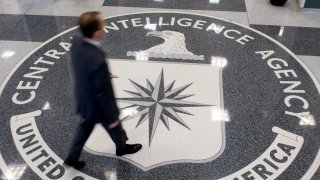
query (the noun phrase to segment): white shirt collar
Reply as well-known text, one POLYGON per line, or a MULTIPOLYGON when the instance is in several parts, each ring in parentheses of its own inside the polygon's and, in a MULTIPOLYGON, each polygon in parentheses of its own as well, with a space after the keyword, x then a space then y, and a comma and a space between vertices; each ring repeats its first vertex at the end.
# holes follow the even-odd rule
POLYGON ((101 47, 101 42, 100 41, 96 41, 92 39, 84 37, 83 40, 99 48, 101 47))

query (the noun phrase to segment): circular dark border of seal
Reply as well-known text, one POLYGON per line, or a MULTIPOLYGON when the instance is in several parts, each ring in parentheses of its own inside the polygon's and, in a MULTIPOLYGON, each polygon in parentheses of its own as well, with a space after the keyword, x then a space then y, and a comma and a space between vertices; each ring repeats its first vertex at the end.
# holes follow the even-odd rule
MULTIPOLYGON (((132 13, 116 15, 114 16, 105 17, 104 19, 114 18, 124 16, 131 15, 135 15, 153 13, 163 13, 180 14, 184 14, 200 16, 209 18, 213 18, 218 20, 233 24, 249 30, 254 32, 266 38, 271 41, 275 44, 277 45, 285 51, 298 62, 309 75, 313 81, 320 95, 320 85, 318 81, 314 75, 306 65, 291 51, 283 45, 274 39, 267 35, 261 32, 254 29, 229 20, 224 19, 211 16, 194 13, 182 12, 176 12, 156 11, 152 11, 150 12, 132 13)), ((7 83, 15 72, 30 56, 41 48, 57 38, 71 31, 75 30, 78 26, 71 28, 70 29, 60 33, 46 41, 29 53, 18 63, 15 66, 6 77, 2 83, 0 87, 0 96, 7 83)), ((307 179, 313 176, 313 175, 317 170, 319 168, 320 162, 320 148, 315 159, 311 166, 301 179, 307 179)), ((6 167, 6 165, 0 151, 0 167, 6 167)), ((3 169, 2 169, 2 173, 3 172, 6 177, 7 175, 6 169, 3 169)))

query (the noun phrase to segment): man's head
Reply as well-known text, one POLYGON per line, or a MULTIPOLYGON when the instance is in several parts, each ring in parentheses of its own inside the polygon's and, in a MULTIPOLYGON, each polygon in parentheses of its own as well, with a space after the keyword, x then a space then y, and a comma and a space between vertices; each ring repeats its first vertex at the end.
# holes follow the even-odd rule
POLYGON ((103 34, 103 30, 104 22, 101 16, 100 12, 96 11, 92 11, 90 12, 86 12, 82 14, 79 18, 78 24, 82 33, 83 36, 89 38, 96 40, 100 40, 101 39, 103 34))

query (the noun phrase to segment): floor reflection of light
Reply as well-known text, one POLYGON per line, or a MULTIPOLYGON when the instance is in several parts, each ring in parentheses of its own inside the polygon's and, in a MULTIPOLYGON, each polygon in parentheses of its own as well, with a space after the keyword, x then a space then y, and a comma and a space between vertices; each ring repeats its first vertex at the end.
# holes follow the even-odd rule
POLYGON ((212 56, 211 59, 211 65, 214 66, 222 67, 222 68, 226 66, 227 64, 227 59, 223 57, 216 56, 212 56))
POLYGON ((136 56, 136 60, 141 61, 148 61, 149 57, 148 59, 148 54, 147 54, 143 52, 137 52, 135 58, 136 56))
POLYGON ((214 4, 219 4, 220 0, 209 0, 209 3, 214 4))
POLYGON ((42 108, 42 110, 46 110, 51 109, 49 102, 46 102, 42 108))
POLYGON ((309 116, 302 117, 299 124, 303 126, 315 126, 316 124, 315 120, 313 115, 307 115, 309 116))
POLYGON ((20 179, 23 174, 24 173, 27 166, 24 164, 20 164, 22 165, 16 164, 18 165, 13 165, 9 167, 9 170, 14 177, 7 177, 10 179, 20 179))
POLYGON ((121 111, 121 117, 133 116, 134 115, 138 113, 139 112, 135 109, 125 109, 121 111))
POLYGON ((117 180, 117 172, 115 171, 105 171, 104 174, 107 180, 117 180))
POLYGON ((16 53, 13 51, 6 51, 2 53, 1 56, 3 58, 7 58, 11 57, 16 53))
POLYGON ((157 26, 157 24, 146 24, 144 27, 144 29, 147 29, 155 31, 157 26))
POLYGON ((213 31, 218 34, 226 27, 224 26, 218 25, 214 23, 213 23, 205 30, 209 31, 213 31))
POLYGON ((229 114, 228 111, 227 111, 223 109, 217 108, 213 108, 212 110, 211 117, 212 121, 224 121, 229 122, 230 120, 229 114))
POLYGON ((6 177, 2 176, 4 178, 1 178, 1 180, 3 179, 14 180, 18 178, 16 177, 15 177, 11 174, 7 172, 6 173, 6 177))
POLYGON ((282 36, 284 31, 284 26, 281 26, 279 32, 278 36, 282 36))

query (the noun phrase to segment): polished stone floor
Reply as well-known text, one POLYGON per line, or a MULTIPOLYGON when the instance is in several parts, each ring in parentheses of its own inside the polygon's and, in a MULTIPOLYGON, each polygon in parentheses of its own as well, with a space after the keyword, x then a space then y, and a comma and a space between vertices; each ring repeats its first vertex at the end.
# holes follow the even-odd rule
POLYGON ((125 179, 215 179, 235 180, 266 179, 297 180, 320 179, 320 126, 320 10, 300 9, 297 0, 289 0, 284 7, 274 7, 266 0, 189 0, 179 1, 153 0, 83 0, 79 1, 71 0, 0 0, 0 179, 106 179, 110 180, 125 179), (70 63, 70 44, 72 37, 80 35, 76 26, 77 18, 81 13, 94 10, 101 11, 106 23, 102 45, 107 54, 111 72, 119 77, 112 79, 123 125, 129 137, 129 143, 142 143, 144 148, 136 154, 119 157, 115 155, 115 146, 103 128, 98 124, 86 143, 81 158, 87 165, 80 170, 64 167, 63 160, 67 155, 72 139, 81 120, 74 110, 73 84, 70 63))

